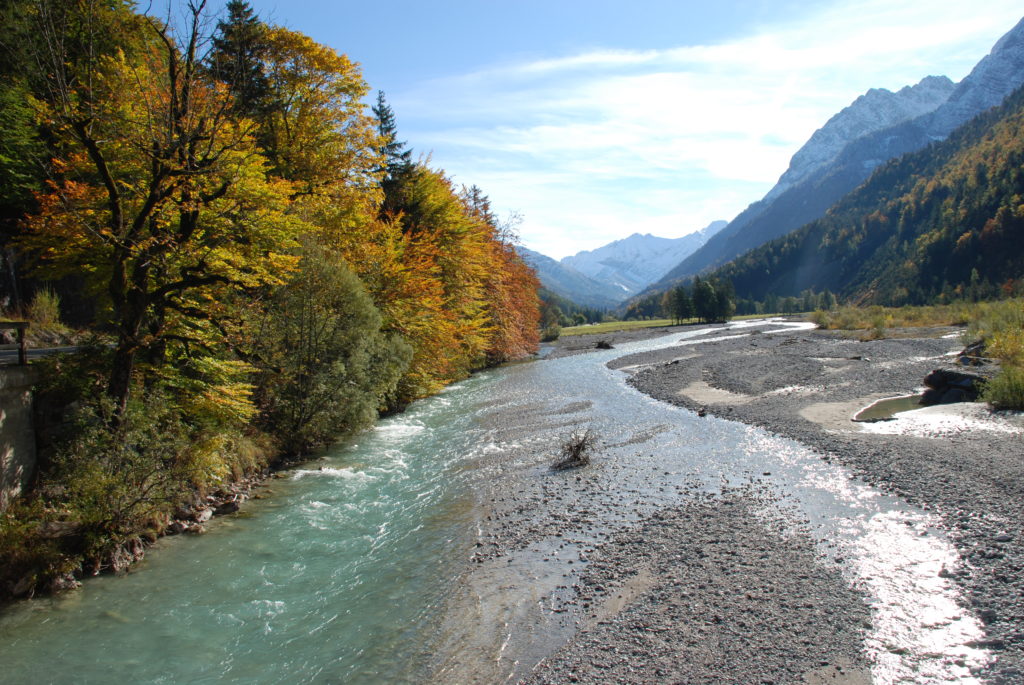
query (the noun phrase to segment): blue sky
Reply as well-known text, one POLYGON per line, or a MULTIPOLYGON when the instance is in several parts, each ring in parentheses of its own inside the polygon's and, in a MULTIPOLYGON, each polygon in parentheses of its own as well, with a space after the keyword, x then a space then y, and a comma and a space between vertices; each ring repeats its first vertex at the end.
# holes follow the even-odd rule
POLYGON ((680 0, 395 0, 388 2, 337 0, 249 0, 263 20, 301 31, 358 61, 372 90, 384 90, 396 113, 401 138, 459 183, 480 185, 500 213, 520 212, 523 244, 557 258, 639 232, 677 238, 717 219, 729 219, 766 193, 786 169, 790 157, 827 119, 872 86, 894 90, 939 73, 959 81, 1023 15, 1019 0, 817 0, 719 0, 715 2, 680 0))

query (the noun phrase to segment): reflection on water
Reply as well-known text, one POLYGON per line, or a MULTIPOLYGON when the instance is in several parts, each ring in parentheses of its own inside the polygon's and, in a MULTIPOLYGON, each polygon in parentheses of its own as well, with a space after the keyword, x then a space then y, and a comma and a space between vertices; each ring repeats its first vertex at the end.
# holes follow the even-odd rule
MULTIPOLYGON (((128 578, 98 578, 67 597, 21 604, 0 618, 1 682, 313 682, 336 683, 418 682, 437 659, 427 649, 476 537, 477 495, 482 485, 533 468, 570 425, 590 425, 601 434, 607 446, 593 474, 607 484, 595 500, 578 503, 577 511, 597 537, 679 500, 694 486, 710 490, 760 477, 810 520, 824 550, 847 559, 852 581, 861 584, 873 598, 875 620, 869 637, 878 682, 896 682, 923 674, 935 681, 961 682, 986 655, 963 645, 981 635, 979 624, 957 607, 955 588, 935 568, 955 565, 955 555, 927 515, 848 478, 846 471, 822 461, 800 445, 736 423, 705 417, 655 401, 625 385, 623 373, 606 369, 605 362, 620 355, 700 338, 701 330, 590 354, 511 367, 480 375, 385 421, 358 441, 269 484, 274 496, 247 505, 247 515, 224 518, 201 537, 168 539, 128 578)), ((582 549, 567 550, 543 539, 507 566, 536 579, 534 607, 550 607, 567 574, 579 572, 582 549), (578 562, 554 567, 539 561, 560 553, 578 562)), ((464 630, 495 641, 501 659, 513 659, 557 646, 542 635, 540 647, 518 644, 498 627, 473 624, 464 630)), ((504 592, 499 573, 488 591, 497 598, 504 592)), ((551 635, 565 634, 554 621, 551 635)))
POLYGON ((875 402, 856 413, 852 420, 856 422, 872 422, 893 420, 896 413, 913 410, 921 407, 921 395, 914 394, 879 400, 875 402))

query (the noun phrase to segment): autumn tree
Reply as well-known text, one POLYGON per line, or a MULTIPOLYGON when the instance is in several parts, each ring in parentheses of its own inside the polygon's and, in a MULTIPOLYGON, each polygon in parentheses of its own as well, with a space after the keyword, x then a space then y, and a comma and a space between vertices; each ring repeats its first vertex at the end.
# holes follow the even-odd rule
POLYGON ((289 252, 300 227, 286 212, 292 185, 269 178, 249 121, 233 117, 233 98, 200 68, 204 1, 188 4, 188 19, 180 35, 156 19, 135 15, 122 6, 111 8, 84 0, 75 4, 73 20, 90 28, 102 22, 106 32, 125 37, 119 50, 79 63, 69 62, 62 51, 68 22, 58 23, 49 12, 40 12, 40 29, 46 35, 48 80, 39 111, 66 151, 48 191, 39 197, 41 212, 28 220, 23 246, 36 254, 46 274, 81 271, 105 291, 115 343, 107 392, 124 411, 140 355, 149 363, 159 364, 169 342, 201 350, 219 333, 225 291, 241 292, 281 281, 297 260, 289 252))

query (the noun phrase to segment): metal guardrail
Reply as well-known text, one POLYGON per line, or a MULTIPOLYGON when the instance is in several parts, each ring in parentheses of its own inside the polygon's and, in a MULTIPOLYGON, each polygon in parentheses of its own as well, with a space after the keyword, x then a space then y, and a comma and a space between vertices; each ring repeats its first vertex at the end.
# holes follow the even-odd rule
POLYGON ((17 329, 18 354, 19 364, 23 366, 28 365, 27 344, 25 332, 30 324, 26 321, 12 321, 4 322, 0 321, 0 330, 8 330, 17 329))

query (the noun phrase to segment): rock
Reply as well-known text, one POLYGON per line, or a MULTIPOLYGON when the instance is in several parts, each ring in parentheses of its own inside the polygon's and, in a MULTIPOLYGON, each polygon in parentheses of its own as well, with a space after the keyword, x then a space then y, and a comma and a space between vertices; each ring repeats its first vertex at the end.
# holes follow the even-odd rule
POLYGON ((77 580, 69 573, 58 577, 52 580, 49 587, 50 591, 55 594, 65 591, 81 587, 81 583, 77 580))
POLYGON ((595 349, 613 349, 612 344, 605 340, 599 340, 595 345, 595 349))
POLYGON ((48 521, 39 525, 36 532, 40 537, 50 539, 68 536, 74 534, 81 527, 77 522, 61 521, 48 521))
POLYGON ((215 514, 219 516, 235 513, 240 509, 240 504, 236 499, 231 501, 225 502, 218 506, 215 511, 215 514))
POLYGON ((990 361, 985 357, 986 347, 984 340, 979 340, 968 345, 959 353, 957 363, 963 366, 978 366, 986 364, 990 361))
POLYGON ((175 520, 169 525, 165 531, 166 535, 175 535, 183 533, 187 531, 189 527, 188 524, 180 520, 175 520))
POLYGON ((199 510, 195 512, 192 518, 197 524, 201 524, 209 521, 212 517, 214 513, 212 509, 208 508, 204 508, 199 510))
POLYGON ((12 597, 22 597, 30 594, 35 585, 35 580, 32 575, 28 575, 21 578, 10 590, 12 597))
POLYGON ((975 401, 979 396, 986 379, 978 375, 947 369, 936 369, 925 375, 924 384, 928 389, 923 394, 920 403, 925 406, 975 401))

